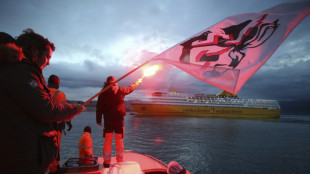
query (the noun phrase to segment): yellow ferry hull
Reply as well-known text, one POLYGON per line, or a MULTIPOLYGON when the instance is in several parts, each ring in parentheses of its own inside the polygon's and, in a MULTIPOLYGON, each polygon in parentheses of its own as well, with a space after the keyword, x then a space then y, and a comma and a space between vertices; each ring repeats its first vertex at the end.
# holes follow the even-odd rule
POLYGON ((280 118, 280 109, 276 109, 254 108, 245 108, 227 107, 223 107, 201 106, 197 106, 175 105, 166 105, 144 104, 136 104, 132 103, 133 108, 134 108, 138 115, 163 116, 163 115, 170 116, 192 116, 213 117, 217 117, 240 118, 280 118))

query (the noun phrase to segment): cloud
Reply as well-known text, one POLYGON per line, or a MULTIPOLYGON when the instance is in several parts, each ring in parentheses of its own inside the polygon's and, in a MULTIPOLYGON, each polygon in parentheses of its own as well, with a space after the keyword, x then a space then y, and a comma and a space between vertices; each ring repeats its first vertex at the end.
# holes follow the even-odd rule
MULTIPOLYGON (((201 31, 219 22, 225 18, 237 14, 262 11, 280 3, 293 2, 293 0, 287 0, 235 1, 213 1, 197 0, 193 2, 186 0, 176 0, 138 1, 134 0, 112 1, 92 0, 91 2, 83 0, 64 1, 60 0, 47 1, 37 0, 24 1, 12 0, 0 0, 0 20, 5 22, 0 23, 1 30, 9 33, 14 36, 21 34, 22 30, 29 27, 51 40, 56 46, 50 65, 43 71, 46 78, 52 73, 60 76, 62 88, 70 98, 85 100, 96 92, 100 90, 107 76, 113 75, 119 78, 150 58, 156 53, 160 53, 201 31)), ((242 96, 282 99, 304 99, 309 97, 309 73, 310 37, 309 32, 310 18, 308 17, 298 25, 269 60, 245 85, 238 94, 242 96)), ((217 93, 221 90, 203 82, 170 65, 165 65, 165 69, 151 78, 145 78, 136 93, 143 94, 145 90, 170 88, 188 92, 211 93, 217 93)), ((140 70, 122 80, 119 85, 128 86, 142 75, 140 70)))

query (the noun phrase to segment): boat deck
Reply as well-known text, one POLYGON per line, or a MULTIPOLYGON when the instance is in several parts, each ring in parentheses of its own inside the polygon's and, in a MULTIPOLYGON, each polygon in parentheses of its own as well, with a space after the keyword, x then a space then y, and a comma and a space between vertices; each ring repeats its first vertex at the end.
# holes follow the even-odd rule
POLYGON ((89 174, 107 174, 109 171, 116 170, 115 168, 120 168, 120 166, 126 166, 127 164, 126 170, 130 170, 129 171, 125 173, 132 174, 132 170, 135 170, 135 174, 137 169, 141 169, 137 174, 141 173, 142 174, 167 174, 167 164, 155 158, 148 155, 141 154, 129 151, 125 151, 124 154, 124 162, 120 163, 117 163, 116 158, 112 156, 111 164, 110 168, 104 168, 103 165, 103 159, 102 157, 98 157, 98 163, 97 168, 95 171, 92 166, 92 171, 90 171, 80 170, 79 167, 64 167, 64 165, 67 160, 61 160, 60 163, 60 167, 68 169, 63 173, 68 174, 84 173, 89 174))

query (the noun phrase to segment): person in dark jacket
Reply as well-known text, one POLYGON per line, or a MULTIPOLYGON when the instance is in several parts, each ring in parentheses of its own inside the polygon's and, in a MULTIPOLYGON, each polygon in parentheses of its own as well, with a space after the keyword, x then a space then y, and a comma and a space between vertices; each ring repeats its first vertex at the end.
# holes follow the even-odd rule
POLYGON ((2 151, 1 156, 0 169, 1 173, 28 173, 35 174, 44 173, 52 162, 57 158, 57 134, 52 125, 53 122, 63 120, 68 121, 86 109, 81 105, 64 103, 54 103, 52 99, 44 78, 41 71, 48 65, 53 52, 55 49, 54 44, 47 39, 30 29, 26 29, 16 40, 16 45, 23 49, 23 57, 21 61, 17 55, 14 59, 8 59, 0 57, 1 61, 0 66, 0 129, 1 132, 0 137, 1 140, 0 147, 2 151))
POLYGON ((96 112, 96 121, 99 126, 102 126, 102 114, 104 117, 104 126, 103 135, 105 138, 103 149, 104 167, 109 167, 111 160, 111 152, 112 146, 113 132, 115 132, 116 158, 118 163, 123 161, 123 154, 124 148, 123 144, 124 128, 124 117, 126 114, 125 104, 124 101, 125 96, 133 92, 138 86, 141 83, 142 79, 139 79, 138 81, 127 87, 119 87, 114 76, 109 76, 104 84, 104 88, 114 83, 108 90, 99 95, 97 103, 96 112))

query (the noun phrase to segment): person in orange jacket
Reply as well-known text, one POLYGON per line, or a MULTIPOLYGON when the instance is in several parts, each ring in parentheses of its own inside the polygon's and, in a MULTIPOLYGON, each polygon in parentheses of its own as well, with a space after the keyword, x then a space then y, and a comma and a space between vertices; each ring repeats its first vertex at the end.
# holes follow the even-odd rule
POLYGON ((92 162, 89 157, 93 157, 93 145, 91 135, 91 128, 90 126, 86 126, 84 129, 84 132, 82 136, 79 141, 79 151, 80 165, 88 165, 92 162))
MULTIPOLYGON (((51 174, 53 173, 57 173, 60 168, 59 166, 60 156, 60 146, 62 135, 63 130, 65 135, 66 135, 65 128, 65 122, 69 128, 68 129, 69 132, 72 128, 71 120, 66 122, 62 120, 54 123, 53 124, 57 132, 58 152, 58 156, 56 160, 49 169, 49 173, 51 174)), ((48 88, 52 97, 54 102, 59 103, 67 103, 67 101, 65 93, 59 90, 60 80, 58 76, 54 75, 50 75, 50 76, 48 79, 48 88)))
POLYGON ((104 88, 114 83, 111 87, 101 94, 99 95, 97 104, 96 109, 96 123, 100 126, 102 126, 102 114, 104 117, 104 125, 103 136, 105 139, 103 149, 104 167, 110 167, 113 135, 113 131, 115 134, 116 156, 117 162, 123 162, 123 155, 124 147, 123 143, 124 131, 124 117, 126 114, 126 112, 124 100, 125 96, 133 92, 143 80, 139 79, 138 81, 127 87, 119 87, 114 76, 109 76, 104 84, 104 88))

